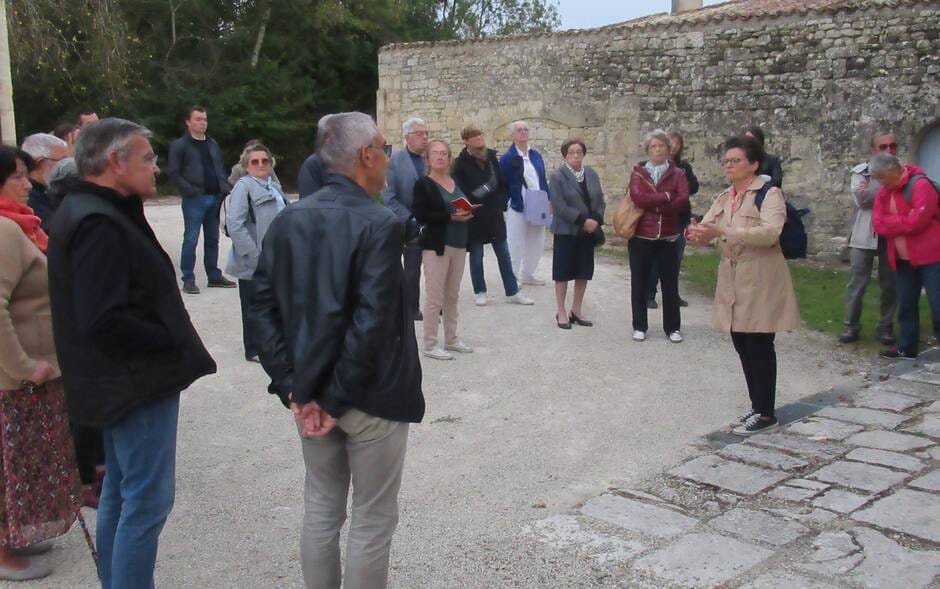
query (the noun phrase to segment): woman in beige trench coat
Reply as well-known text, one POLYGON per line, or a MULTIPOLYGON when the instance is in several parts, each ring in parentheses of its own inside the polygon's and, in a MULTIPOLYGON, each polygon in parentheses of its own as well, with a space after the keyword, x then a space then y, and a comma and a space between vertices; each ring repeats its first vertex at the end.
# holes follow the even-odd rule
POLYGON ((733 429, 735 434, 748 435, 776 427, 778 423, 774 413, 777 363, 774 342, 775 332, 793 330, 800 326, 799 311, 788 267, 779 244, 779 237, 786 219, 786 202, 780 188, 770 187, 759 210, 754 200, 766 182, 756 175, 765 154, 759 143, 748 137, 734 137, 726 141, 723 168, 731 186, 717 197, 700 224, 692 223, 687 232, 688 240, 701 244, 715 241, 721 254, 713 312, 713 320, 715 327, 731 334, 734 347, 740 358, 752 406, 741 418, 741 424, 733 429))

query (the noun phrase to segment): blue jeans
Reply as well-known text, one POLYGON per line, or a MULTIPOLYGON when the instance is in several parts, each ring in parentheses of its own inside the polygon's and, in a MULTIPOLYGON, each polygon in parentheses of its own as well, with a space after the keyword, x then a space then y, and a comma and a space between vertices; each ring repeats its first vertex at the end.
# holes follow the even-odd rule
MULTIPOLYGON (((506 296, 512 296, 518 293, 519 289, 516 277, 513 270, 507 239, 491 242, 496 257, 506 296)), ((479 242, 469 242, 468 247, 470 272, 473 289, 475 294, 487 293, 487 288, 484 276, 483 258, 484 254, 484 244, 479 242)))
POLYGON ((224 277, 218 267, 219 237, 220 222, 219 215, 221 200, 221 194, 208 194, 182 198, 182 208, 184 223, 184 234, 180 262, 183 281, 191 281, 195 279, 194 271, 196 258, 196 248, 199 238, 200 227, 202 229, 204 241, 204 264, 208 280, 217 280, 224 277))
POLYGON ((909 262, 898 260, 895 274, 898 306, 898 320, 900 328, 900 336, 898 340, 898 349, 908 352, 917 353, 919 344, 919 299, 922 288, 926 290, 926 294, 931 311, 934 336, 940 338, 940 262, 918 267, 912 266, 909 262))
POLYGON ((153 575, 158 549, 158 539, 175 500, 175 469, 179 395, 138 408, 117 424, 104 428, 106 471, 98 512, 96 537, 99 556, 98 571, 102 589, 151 589, 154 585, 153 575))

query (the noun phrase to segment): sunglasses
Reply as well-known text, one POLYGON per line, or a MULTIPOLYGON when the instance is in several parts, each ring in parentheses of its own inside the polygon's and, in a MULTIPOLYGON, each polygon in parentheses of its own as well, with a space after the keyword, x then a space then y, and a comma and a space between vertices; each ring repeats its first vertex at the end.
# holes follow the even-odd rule
MULTIPOLYGON (((382 145, 382 149, 386 157, 390 157, 392 153, 392 145, 387 143, 382 145)), ((363 148, 374 149, 378 149, 378 147, 371 145, 367 145, 363 148)))
POLYGON ((271 159, 267 158, 263 158, 259 159, 251 159, 249 162, 250 165, 268 165, 271 163, 271 159))
POLYGON ((884 151, 890 149, 897 149, 898 145, 897 143, 888 143, 884 144, 880 144, 876 145, 876 148, 881 151, 884 151))

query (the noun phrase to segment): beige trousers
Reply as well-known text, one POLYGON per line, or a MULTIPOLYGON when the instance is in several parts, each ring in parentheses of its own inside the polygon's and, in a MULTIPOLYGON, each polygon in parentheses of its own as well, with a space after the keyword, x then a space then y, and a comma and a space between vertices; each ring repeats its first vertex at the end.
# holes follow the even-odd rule
POLYGON ((306 589, 369 589, 381 589, 387 586, 391 540, 398 522, 398 499, 409 428, 409 424, 386 420, 351 409, 339 419, 336 427, 322 438, 302 438, 302 448, 306 469, 304 518, 301 539, 301 562, 306 589), (340 559, 340 531, 346 519, 348 493, 351 481, 353 489, 350 526, 348 532, 344 581, 340 559))
POLYGON ((444 256, 438 256, 434 250, 423 250, 423 260, 425 283, 425 304, 423 312, 424 347, 429 350, 438 347, 438 316, 443 310, 443 317, 445 344, 453 344, 458 341, 457 332, 459 289, 464 271, 467 250, 445 246, 444 256))

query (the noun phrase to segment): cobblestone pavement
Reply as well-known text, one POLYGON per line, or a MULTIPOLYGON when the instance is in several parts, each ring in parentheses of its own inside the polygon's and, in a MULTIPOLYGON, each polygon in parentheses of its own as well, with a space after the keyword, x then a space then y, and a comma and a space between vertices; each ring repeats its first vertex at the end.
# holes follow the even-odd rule
POLYGON ((588 500, 575 512, 551 516, 527 526, 524 532, 557 550, 572 551, 611 567, 611 577, 623 586, 765 589, 892 588, 916 589, 940 586, 940 375, 940 349, 934 347, 915 362, 904 361, 872 374, 870 383, 851 396, 776 430, 742 440, 720 431, 703 441, 700 454, 633 488, 615 488, 588 500))

